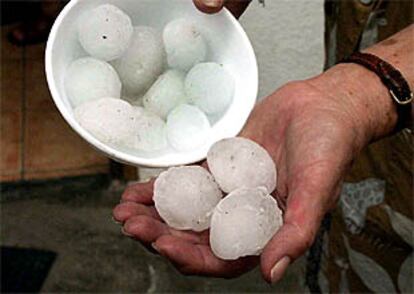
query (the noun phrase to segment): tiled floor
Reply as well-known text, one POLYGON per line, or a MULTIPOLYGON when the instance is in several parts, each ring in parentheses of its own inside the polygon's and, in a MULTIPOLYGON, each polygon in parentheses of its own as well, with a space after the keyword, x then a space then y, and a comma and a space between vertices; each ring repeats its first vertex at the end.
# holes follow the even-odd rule
POLYGON ((51 98, 48 90, 44 72, 44 44, 21 47, 14 46, 7 41, 7 33, 11 28, 10 26, 2 27, 1 38, 1 86, 0 91, 1 95, 0 104, 1 131, 0 150, 0 181, 12 181, 42 179, 107 172, 109 168, 109 160, 94 150, 73 131, 69 127, 60 115, 51 98))

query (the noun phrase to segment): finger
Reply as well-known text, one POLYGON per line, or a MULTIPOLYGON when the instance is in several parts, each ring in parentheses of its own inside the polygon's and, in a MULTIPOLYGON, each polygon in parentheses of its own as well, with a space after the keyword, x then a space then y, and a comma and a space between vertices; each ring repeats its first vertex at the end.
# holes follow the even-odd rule
POLYGON ((153 247, 162 255, 170 259, 175 266, 183 273, 187 274, 202 275, 218 277, 225 277, 229 278, 238 276, 256 266, 258 262, 258 257, 247 257, 232 261, 227 261, 217 258, 213 253, 208 244, 195 244, 178 237, 170 235, 166 235, 157 239, 153 247))
POLYGON ((137 215, 144 215, 152 217, 156 219, 160 219, 160 217, 155 208, 155 207, 151 206, 147 206, 139 203, 133 202, 124 202, 122 203, 117 205, 113 210, 113 216, 115 220, 122 223, 126 221, 130 218, 137 215))
POLYGON ((223 8, 225 0, 194 0, 194 3, 197 8, 201 11, 205 13, 213 14, 218 12, 223 8))
POLYGON ((169 227, 164 223, 158 220, 153 218, 146 215, 139 215, 132 217, 125 222, 123 229, 125 234, 138 240, 145 243, 151 243, 155 242, 158 238, 164 235, 172 235, 178 238, 194 243, 206 243, 206 234, 199 234, 189 231, 181 231, 173 229, 169 227))
POLYGON ((313 236, 306 234, 298 227, 292 224, 284 224, 282 227, 266 246, 261 256, 261 267, 264 278, 271 283, 275 283, 281 279, 288 266, 298 257, 304 253, 308 247, 312 244, 313 236))
POLYGON ((287 208, 284 217, 284 223, 281 228, 269 242, 266 246, 261 256, 261 266, 263 275, 266 280, 272 283, 277 282, 283 275, 288 265, 304 253, 312 244, 315 237, 325 210, 322 199, 323 191, 315 190, 312 194, 301 185, 299 185, 290 196, 287 204, 287 208))
POLYGON ((155 179, 151 180, 151 181, 144 183, 133 184, 127 187, 121 197, 121 201, 125 202, 126 201, 135 202, 143 204, 149 205, 153 204, 153 187, 155 179))

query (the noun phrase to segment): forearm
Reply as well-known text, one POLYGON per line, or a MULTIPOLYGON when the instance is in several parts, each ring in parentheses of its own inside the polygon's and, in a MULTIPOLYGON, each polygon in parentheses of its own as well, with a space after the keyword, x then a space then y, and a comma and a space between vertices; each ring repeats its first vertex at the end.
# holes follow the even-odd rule
MULTIPOLYGON (((338 64, 310 82, 317 87, 324 89, 330 89, 336 92, 335 96, 340 99, 344 99, 344 103, 349 110, 349 115, 355 123, 355 127, 359 128, 361 144, 365 144, 373 140, 380 138, 389 134, 394 130, 397 120, 396 106, 393 101, 388 90, 384 85, 376 74, 365 68, 359 65, 350 63, 338 64)), ((388 62, 401 72, 412 90, 414 89, 414 25, 411 25, 402 31, 383 41, 363 51, 375 55, 388 62)))

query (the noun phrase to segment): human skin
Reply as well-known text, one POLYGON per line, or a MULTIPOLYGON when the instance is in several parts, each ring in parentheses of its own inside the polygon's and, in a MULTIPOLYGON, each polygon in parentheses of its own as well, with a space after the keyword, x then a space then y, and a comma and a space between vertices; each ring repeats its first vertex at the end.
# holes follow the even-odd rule
POLYGON ((197 8, 206 13, 210 14, 219 12, 223 7, 225 7, 237 18, 239 18, 246 9, 251 1, 252 0, 194 0, 194 4, 195 4, 197 8))
MULTIPOLYGON (((343 178, 355 157, 369 143, 392 133, 397 120, 396 107, 387 89, 375 74, 359 65, 353 64, 340 64, 311 79, 288 83, 260 102, 253 111, 246 125, 240 135, 254 140, 266 148, 276 163, 278 170, 277 198, 284 208, 284 224, 267 245, 260 257, 252 257, 242 258, 235 261, 223 261, 213 255, 208 242, 208 231, 198 233, 187 231, 178 231, 168 227, 160 218, 155 209, 152 199, 153 180, 147 183, 129 186, 122 195, 121 203, 114 208, 113 216, 117 221, 123 223, 123 233, 147 245, 151 245, 158 253, 167 258, 183 273, 222 277, 232 277, 242 274, 260 263, 263 276, 268 282, 277 282, 282 276, 289 264, 304 253, 312 243, 322 218, 336 203, 343 178)), ((407 80, 412 90, 414 87, 414 68, 412 64, 414 57, 414 24, 399 33, 365 51, 377 55, 398 68, 407 80)))

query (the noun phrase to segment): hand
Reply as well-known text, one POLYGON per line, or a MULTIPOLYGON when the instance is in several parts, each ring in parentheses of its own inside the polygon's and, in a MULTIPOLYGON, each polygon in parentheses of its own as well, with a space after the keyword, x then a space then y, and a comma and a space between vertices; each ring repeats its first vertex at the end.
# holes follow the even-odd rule
POLYGON ((203 12, 208 13, 216 13, 220 11, 223 7, 225 7, 237 18, 239 18, 245 10, 251 1, 252 0, 193 0, 197 8, 203 12))
POLYGON ((201 232, 181 231, 171 228, 162 221, 156 210, 152 199, 153 195, 153 186, 154 180, 147 183, 137 184, 127 187, 122 196, 121 203, 114 208, 113 212, 113 216, 116 221, 123 223, 123 233, 139 241, 151 251, 156 251, 168 259, 184 274, 193 274, 228 278, 237 276, 243 273, 257 265, 258 261, 258 257, 250 257, 230 262, 221 260, 214 256, 209 246, 209 236, 208 231, 201 232))
MULTIPOLYGON (((272 282, 279 280, 288 265, 305 252, 312 243, 323 215, 335 204, 343 176, 353 157, 370 139, 363 120, 356 116, 359 112, 369 117, 366 113, 356 111, 353 99, 348 92, 340 92, 335 84, 318 77, 307 81, 291 83, 283 87, 257 105, 252 114, 241 135, 257 142, 267 149, 276 163, 278 170, 277 199, 285 209, 283 226, 267 245, 260 258, 262 271, 265 279, 272 282)), ((214 256, 209 246, 208 231, 197 233, 189 231, 180 231, 170 228, 161 220, 154 207, 152 199, 153 182, 129 186, 122 196, 122 203, 115 207, 113 215, 116 220, 123 223, 124 233, 148 246, 152 245, 155 250, 170 260, 182 273, 226 277, 234 277, 254 267, 260 260, 256 257, 241 258, 235 261, 224 261, 214 256)), ((344 74, 336 73, 340 78, 344 78, 344 74)))

